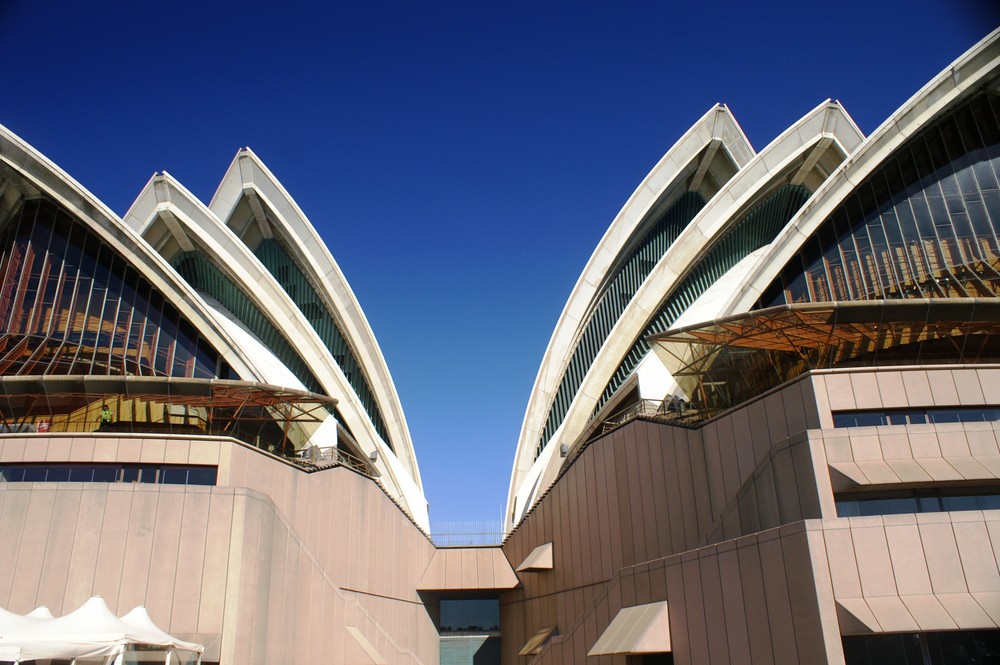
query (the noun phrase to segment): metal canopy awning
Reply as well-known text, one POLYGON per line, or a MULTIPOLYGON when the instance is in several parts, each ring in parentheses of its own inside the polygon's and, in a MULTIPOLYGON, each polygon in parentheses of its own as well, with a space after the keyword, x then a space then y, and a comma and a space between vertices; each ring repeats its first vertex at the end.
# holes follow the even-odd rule
POLYGON ((517 572, 537 572, 545 570, 550 570, 554 567, 553 554, 553 543, 549 542, 538 546, 532 551, 516 569, 517 572))
POLYGON ((549 626, 541 629, 534 634, 526 643, 518 653, 519 656, 531 656, 539 654, 543 649, 545 644, 550 638, 556 630, 556 626, 549 626))
POLYGON ((337 403, 335 398, 309 392, 253 382, 212 379, 198 379, 173 377, 62 375, 48 376, 0 376, 0 414, 6 417, 29 415, 34 412, 51 413, 55 404, 70 410, 95 401, 114 397, 197 407, 243 409, 249 407, 262 407, 280 410, 288 422, 322 422, 337 403))
POLYGON ((589 652, 588 656, 623 654, 633 655, 670 652, 672 648, 669 625, 668 604, 666 600, 659 602, 621 609, 589 652))
POLYGON ((689 398, 703 421, 811 370, 851 367, 954 363, 1000 362, 1000 302, 994 299, 944 298, 795 304, 767 308, 662 333, 650 338, 658 355, 689 398))

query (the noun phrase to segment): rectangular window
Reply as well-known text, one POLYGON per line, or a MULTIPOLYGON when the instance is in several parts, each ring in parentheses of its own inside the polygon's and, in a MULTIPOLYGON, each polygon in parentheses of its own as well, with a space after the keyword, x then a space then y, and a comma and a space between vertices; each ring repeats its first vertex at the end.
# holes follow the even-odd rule
POLYGON ((1000 407, 969 407, 967 408, 929 408, 905 409, 888 411, 878 410, 839 412, 832 412, 834 428, 935 423, 934 424, 969 422, 991 422, 1000 420, 1000 407))
POLYGON ((128 483, 132 482, 214 486, 217 481, 217 467, 177 465, 166 466, 150 464, 127 465, 113 464, 68 464, 40 464, 0 465, 0 482, 97 482, 102 483, 123 482, 128 483))
POLYGON ((838 494, 835 498, 838 517, 845 517, 967 511, 974 510, 991 510, 1000 509, 1000 486, 955 489, 949 488, 910 490, 902 490, 890 492, 859 492, 838 494))

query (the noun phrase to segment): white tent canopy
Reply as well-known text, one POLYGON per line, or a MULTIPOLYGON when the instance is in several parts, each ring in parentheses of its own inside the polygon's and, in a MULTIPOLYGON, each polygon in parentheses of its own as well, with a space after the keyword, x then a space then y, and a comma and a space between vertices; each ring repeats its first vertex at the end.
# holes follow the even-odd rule
POLYGON ((171 636, 155 625, 143 607, 137 607, 119 619, 113 614, 100 596, 94 596, 76 610, 61 617, 53 618, 48 608, 41 607, 26 615, 20 615, 0 608, 0 661, 23 662, 42 659, 102 659, 108 662, 121 663, 126 650, 134 644, 146 649, 151 647, 165 652, 164 660, 169 663, 173 651, 185 651, 197 656, 198 662, 204 649, 202 645, 182 641, 171 636))

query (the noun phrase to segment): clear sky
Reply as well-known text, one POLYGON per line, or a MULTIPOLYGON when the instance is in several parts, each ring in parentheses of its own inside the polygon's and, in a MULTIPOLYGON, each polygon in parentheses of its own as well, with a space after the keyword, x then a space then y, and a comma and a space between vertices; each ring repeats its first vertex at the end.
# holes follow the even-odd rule
POLYGON ((0 0, 0 122, 45 154, 121 215, 154 171, 167 170, 207 203, 238 147, 249 145, 279 178, 324 237, 365 311, 394 377, 415 445, 433 521, 501 518, 523 413, 544 351, 567 297, 599 239, 632 191, 673 142, 717 101, 727 103, 757 151, 825 98, 840 99, 866 135, 948 64, 1000 23, 1000 2, 971 0, 713 2, 406 1, 356 2, 51 2, 0 0))

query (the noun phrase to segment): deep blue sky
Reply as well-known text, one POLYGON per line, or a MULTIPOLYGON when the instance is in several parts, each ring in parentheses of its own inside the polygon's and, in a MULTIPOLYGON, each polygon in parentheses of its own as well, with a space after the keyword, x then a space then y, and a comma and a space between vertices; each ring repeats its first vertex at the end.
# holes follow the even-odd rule
POLYGON ((924 84, 998 24, 997 3, 973 0, 854 2, 473 2, 241 3, 50 2, 0 0, 0 122, 48 156, 121 215, 154 170, 167 170, 207 203, 238 147, 249 144, 275 173, 323 235, 361 302, 393 373, 416 447, 433 521, 501 518, 519 427, 541 357, 562 307, 594 247, 625 200, 672 143, 715 102, 727 102, 757 150, 825 98, 838 98, 867 135, 924 84))

